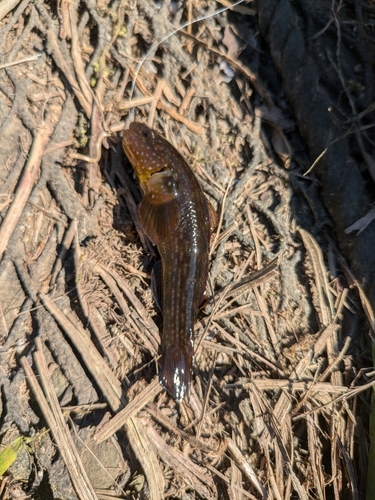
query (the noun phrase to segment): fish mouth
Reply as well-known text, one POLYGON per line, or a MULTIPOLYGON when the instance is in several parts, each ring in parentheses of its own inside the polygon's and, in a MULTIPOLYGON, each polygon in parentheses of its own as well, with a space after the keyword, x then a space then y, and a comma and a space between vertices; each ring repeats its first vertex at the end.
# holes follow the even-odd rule
POLYGON ((170 172, 171 171, 169 167, 163 167, 158 170, 152 171, 150 175, 150 177, 158 173, 170 172))
POLYGON ((163 178, 167 178, 171 174, 171 170, 167 167, 163 167, 157 170, 149 171, 140 166, 136 162, 132 164, 135 171, 141 187, 144 192, 146 187, 149 182, 160 182, 163 178))
POLYGON ((147 179, 148 179, 156 175, 157 174, 169 174, 171 173, 171 169, 169 167, 165 167, 165 166, 157 170, 147 171, 145 176, 144 174, 143 177, 146 177, 147 174, 147 179))

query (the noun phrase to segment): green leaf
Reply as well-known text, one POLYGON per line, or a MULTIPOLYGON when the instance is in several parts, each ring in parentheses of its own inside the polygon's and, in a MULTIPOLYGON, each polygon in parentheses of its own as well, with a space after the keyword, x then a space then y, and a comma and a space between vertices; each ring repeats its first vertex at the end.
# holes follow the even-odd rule
POLYGON ((13 442, 7 445, 0 453, 0 478, 4 474, 17 458, 18 452, 21 448, 29 439, 22 436, 16 438, 13 442))

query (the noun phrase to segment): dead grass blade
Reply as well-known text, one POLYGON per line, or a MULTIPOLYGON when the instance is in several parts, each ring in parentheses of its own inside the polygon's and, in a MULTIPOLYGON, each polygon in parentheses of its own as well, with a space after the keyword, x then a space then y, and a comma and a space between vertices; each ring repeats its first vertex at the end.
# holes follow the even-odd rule
POLYGON ((55 34, 51 28, 47 32, 47 36, 52 50, 52 54, 58 67, 67 79, 72 88, 74 93, 88 118, 91 116, 92 108, 92 104, 87 100, 85 95, 82 92, 79 85, 76 80, 74 76, 71 72, 68 65, 63 56, 58 43, 57 38, 55 34))
POLYGON ((88 105, 92 107, 93 101, 93 94, 85 73, 85 67, 82 60, 81 53, 81 48, 79 44, 79 36, 77 28, 78 21, 77 20, 77 15, 76 8, 73 3, 69 2, 67 6, 68 8, 70 22, 71 48, 71 52, 74 69, 76 73, 79 85, 82 93, 88 105))
MULTIPOLYGON (((216 294, 208 300, 215 302, 210 316, 205 326, 205 330, 197 344, 195 350, 196 354, 199 351, 200 345, 204 338, 205 338, 209 328, 215 318, 220 306, 226 298, 233 296, 238 297, 252 288, 274 276, 276 272, 275 269, 278 263, 278 258, 275 259, 262 269, 253 273, 249 277, 234 285, 228 285, 217 294, 216 294)), ((225 330, 222 331, 226 334, 225 330)), ((220 328, 217 324, 218 329, 220 328)))
POLYGON ((25 356, 21 360, 21 364, 26 374, 28 382, 54 438, 67 468, 74 488, 80 500, 98 500, 95 492, 87 476, 74 443, 70 432, 61 412, 60 406, 52 383, 46 361, 43 352, 42 342, 37 337, 35 341, 37 348, 35 355, 39 378, 43 386, 44 394, 34 373, 25 356))
POLYGON ((125 426, 127 436, 130 444, 146 476, 149 488, 150 500, 159 500, 163 498, 165 486, 164 478, 160 464, 152 445, 154 444, 152 439, 149 435, 149 429, 137 416, 129 419, 125 426))
MULTIPOLYGON (((242 495, 253 500, 257 500, 257 497, 256 497, 235 484, 233 484, 231 480, 228 479, 228 477, 220 472, 214 467, 209 464, 208 463, 207 468, 207 469, 211 471, 214 475, 218 477, 223 481, 228 484, 231 489, 231 494, 235 490, 237 495, 241 498, 243 498, 239 495, 242 495)), ((272 498, 267 496, 268 500, 272 500, 272 498)))
POLYGON ((372 221, 375 217, 375 207, 372 207, 365 215, 346 228, 345 231, 346 234, 350 234, 352 232, 357 230, 359 234, 366 229, 366 228, 372 221))
POLYGON ((185 478, 188 485, 196 491, 201 497, 208 499, 213 499, 214 482, 210 476, 205 471, 202 467, 198 466, 191 461, 190 458, 178 450, 174 447, 170 446, 163 440, 159 434, 148 421, 146 424, 147 433, 152 444, 154 446, 162 460, 185 478))
POLYGON ((62 267, 62 264, 73 241, 76 230, 76 225, 74 220, 71 220, 69 225, 65 232, 63 240, 61 246, 61 248, 56 259, 53 267, 53 271, 51 276, 49 285, 51 289, 55 284, 57 276, 62 267))
MULTIPOLYGON (((173 119, 179 122, 184 124, 187 128, 197 135, 201 135, 205 133, 205 127, 202 126, 183 116, 176 110, 171 106, 167 104, 163 101, 161 97, 153 95, 151 103, 156 99, 156 107, 161 110, 165 112, 173 119)), ((143 83, 139 75, 138 75, 137 79, 136 84, 139 88, 144 96, 145 102, 147 102, 147 97, 151 95, 147 88, 143 83)), ((119 109, 123 108, 128 109, 131 102, 129 103, 119 103, 119 109)), ((134 69, 130 68, 130 72, 134 78, 135 73, 134 69)))
POLYGON ((117 284, 120 289, 125 295, 131 303, 135 309, 144 326, 150 333, 150 340, 157 350, 160 343, 160 337, 159 330, 157 326, 150 316, 146 309, 141 302, 137 297, 123 278, 117 273, 113 269, 109 269, 108 272, 115 280, 117 284))
POLYGON ((90 315, 87 302, 83 292, 83 289, 81 281, 81 251, 79 242, 78 227, 78 221, 74 219, 73 223, 74 227, 74 238, 73 242, 74 254, 74 263, 76 271, 75 274, 75 284, 78 298, 84 315, 86 319, 86 322, 89 321, 90 315))
POLYGON ((46 295, 41 293, 39 296, 43 304, 46 308, 53 316, 57 322, 63 329, 70 339, 87 364, 87 366, 97 383, 101 388, 111 408, 116 411, 126 402, 121 403, 122 391, 121 385, 119 381, 114 375, 99 353, 86 332, 80 326, 78 322, 74 324, 63 311, 61 311, 54 301, 46 295))
POLYGON ((347 450, 344 446, 340 438, 338 438, 338 446, 340 453, 343 458, 346 468, 350 482, 350 491, 352 495, 352 500, 358 500, 359 496, 358 495, 358 487, 357 483, 356 474, 353 467, 352 461, 349 456, 347 450))
POLYGON ((243 294, 267 281, 271 280, 278 275, 278 271, 276 269, 278 265, 279 259, 275 258, 260 270, 254 271, 247 277, 237 283, 232 284, 225 291, 223 296, 223 300, 232 297, 237 299, 239 297, 243 294))
POLYGON ((157 377, 128 404, 108 422, 95 434, 95 438, 99 443, 107 439, 116 432, 124 425, 126 424, 129 419, 137 415, 138 412, 158 395, 163 389, 159 382, 158 377, 157 377))
MULTIPOLYGON (((40 297, 44 305, 54 317, 56 321, 60 324, 82 357, 84 363, 94 378, 113 411, 117 411, 126 404, 122 394, 121 384, 99 353, 89 337, 81 328, 73 324, 48 296, 40 293, 40 297)), ((146 475, 150 491, 150 498, 153 500, 161 500, 164 489, 164 480, 156 457, 150 448, 149 439, 141 421, 136 417, 131 417, 126 423, 125 427, 129 442, 146 475)))
MULTIPOLYGON (((289 414, 291 406, 290 400, 287 406, 281 397, 276 405, 279 404, 278 415, 272 409, 267 401, 256 387, 252 394, 258 400, 258 404, 261 409, 263 415, 268 416, 265 422, 268 433, 263 432, 260 442, 263 450, 277 446, 279 450, 284 470, 286 470, 288 475, 291 479, 294 488, 301 500, 308 500, 308 496, 299 479, 293 469, 293 458, 287 449, 287 444, 285 441, 285 436, 289 436, 291 432, 284 432, 291 427, 291 420, 289 414), (281 407, 284 411, 280 411, 281 407), (280 400, 282 403, 280 406, 280 400)), ((282 498, 282 492, 280 495, 280 488, 275 481, 275 489, 282 498)))
POLYGON ((156 405, 149 403, 146 409, 151 416, 161 425, 174 434, 174 435, 179 436, 190 444, 191 446, 201 450, 205 453, 207 453, 211 456, 216 455, 221 456, 224 452, 226 445, 225 443, 221 444, 219 443, 216 449, 209 444, 189 434, 174 424, 172 420, 165 415, 162 411, 158 409, 156 405))
POLYGON ((20 1, 21 0, 4 0, 1 2, 0 9, 0 21, 6 16, 7 16, 9 12, 15 8, 20 1))
POLYGON ((312 235, 303 229, 299 228, 300 233, 306 249, 311 260, 314 273, 315 283, 319 300, 320 317, 322 325, 326 326, 330 324, 334 315, 334 310, 332 298, 332 295, 329 289, 329 283, 327 274, 321 249, 312 235))
POLYGON ((224 215, 226 207, 226 202, 229 191, 232 186, 234 178, 234 175, 232 174, 227 184, 227 186, 221 204, 220 215, 217 226, 213 241, 212 242, 210 246, 209 258, 213 254, 218 244, 219 238, 220 235, 223 222, 224 215))
MULTIPOLYGON (((284 373, 276 364, 271 362, 265 357, 260 355, 237 339, 233 335, 229 335, 218 323, 213 321, 212 324, 213 328, 217 330, 222 338, 227 341, 236 346, 236 350, 243 355, 246 355, 253 359, 258 363, 259 362, 267 366, 278 375, 282 377, 286 377, 284 373)), ((214 345, 211 345, 211 348, 214 348, 214 345)), ((226 347, 222 346, 220 347, 224 349, 226 347)))
MULTIPOLYGON (((145 346, 154 356, 158 356, 158 349, 160 342, 160 337, 157 329, 152 325, 151 321, 146 318, 146 322, 152 327, 150 328, 145 327, 141 329, 133 317, 128 305, 114 279, 112 276, 110 271, 108 271, 98 264, 95 264, 93 268, 107 285, 115 297, 124 314, 135 330, 145 346)), ((141 312, 143 312, 143 308, 141 308, 141 312)))
POLYGON ((2 222, 0 229, 0 260, 8 245, 9 240, 15 229, 21 216, 35 183, 40 175, 40 167, 46 146, 53 132, 55 124, 48 116, 40 127, 34 131, 34 137, 29 156, 18 183, 14 198, 2 222))
POLYGON ((370 324, 372 331, 372 335, 373 341, 375 338, 375 313, 372 305, 364 291, 363 288, 353 274, 346 262, 344 258, 339 254, 338 257, 340 264, 343 268, 345 273, 348 278, 348 281, 354 284, 358 290, 359 295, 363 309, 370 324))
POLYGON ((264 499, 268 499, 268 494, 249 463, 231 438, 228 438, 228 451, 237 465, 244 473, 257 490, 263 497, 264 499))
POLYGON ((349 389, 343 385, 334 386, 330 383, 321 383, 313 381, 297 381, 277 379, 255 379, 248 383, 243 383, 229 384, 224 387, 232 389, 238 387, 242 387, 247 389, 251 389, 252 385, 255 384, 258 390, 265 391, 275 389, 282 389, 291 393, 295 391, 299 392, 315 394, 321 392, 328 394, 343 394, 348 393, 349 389))
POLYGON ((240 470, 233 461, 231 467, 231 479, 230 484, 231 498, 234 500, 241 500, 242 498, 241 488, 242 480, 242 474, 240 470))
MULTIPOLYGON (((317 416, 310 415, 306 417, 306 422, 308 439, 309 459, 312 467, 314 482, 314 487, 317 493, 318 498, 324 500, 325 498, 325 485, 322 460, 323 456, 320 435, 321 431, 319 427, 317 416)), ((311 409, 311 404, 306 404, 306 409, 311 409)))

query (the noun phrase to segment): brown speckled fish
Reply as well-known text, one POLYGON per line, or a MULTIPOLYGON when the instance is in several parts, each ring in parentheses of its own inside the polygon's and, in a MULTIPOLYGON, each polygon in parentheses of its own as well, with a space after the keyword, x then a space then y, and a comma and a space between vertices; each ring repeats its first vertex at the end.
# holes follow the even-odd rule
POLYGON ((171 144, 144 124, 133 122, 123 134, 123 147, 136 173, 144 196, 138 208, 140 221, 145 232, 153 244, 157 245, 161 258, 162 267, 161 276, 161 302, 163 318, 162 353, 162 363, 160 375, 160 382, 174 398, 181 401, 188 392, 191 382, 191 374, 193 354, 193 329, 198 310, 203 300, 208 272, 208 260, 210 236, 216 222, 216 214, 205 197, 195 176, 183 158, 171 144))

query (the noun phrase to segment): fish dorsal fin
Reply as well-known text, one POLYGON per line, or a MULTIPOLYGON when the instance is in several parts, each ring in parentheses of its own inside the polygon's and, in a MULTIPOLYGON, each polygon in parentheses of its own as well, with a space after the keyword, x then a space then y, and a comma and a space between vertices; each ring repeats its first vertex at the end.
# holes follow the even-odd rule
POLYGON ((177 200, 175 198, 163 203, 156 203, 152 197, 152 194, 147 194, 142 200, 138 208, 138 212, 141 224, 146 234, 153 244, 156 245, 162 240, 173 232, 174 232, 178 225, 179 221, 179 209, 177 200))

